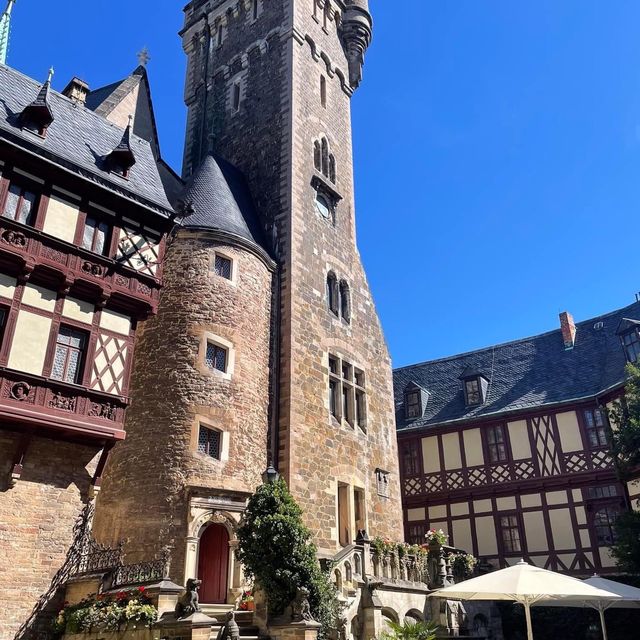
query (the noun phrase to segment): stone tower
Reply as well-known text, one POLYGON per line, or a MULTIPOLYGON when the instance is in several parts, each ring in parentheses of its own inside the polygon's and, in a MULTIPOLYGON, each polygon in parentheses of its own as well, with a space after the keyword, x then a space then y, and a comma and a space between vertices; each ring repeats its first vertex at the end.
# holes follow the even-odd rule
POLYGON ((210 138, 215 151, 244 173, 278 265, 276 347, 279 353, 275 391, 276 410, 270 440, 272 452, 322 550, 331 553, 355 539, 358 530, 366 529, 370 534, 401 538, 402 526, 390 359, 356 245, 350 101, 362 78, 364 56, 373 32, 367 0, 193 0, 186 8, 186 22, 182 34, 188 65, 185 99, 189 109, 183 171, 187 179, 207 155, 210 138))

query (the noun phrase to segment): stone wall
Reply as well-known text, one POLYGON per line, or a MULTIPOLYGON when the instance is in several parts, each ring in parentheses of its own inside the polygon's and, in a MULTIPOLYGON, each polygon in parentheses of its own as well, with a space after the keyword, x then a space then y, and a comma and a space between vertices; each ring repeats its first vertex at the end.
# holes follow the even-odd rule
POLYGON ((338 546, 337 519, 337 487, 340 482, 366 491, 366 524, 372 535, 402 537, 398 468, 390 359, 356 245, 349 88, 343 82, 349 70, 334 15, 325 28, 322 19, 314 20, 313 1, 260 2, 259 19, 252 21, 250 2, 230 1, 215 4, 205 19, 199 14, 201 2, 188 7, 184 46, 190 58, 186 95, 189 112, 184 172, 188 175, 202 154, 203 139, 211 133, 214 150, 244 171, 269 238, 273 238, 282 273, 280 380, 279 464, 322 549, 334 552, 338 546), (329 411, 328 353, 339 355, 366 372, 368 415, 367 432, 334 423, 329 411), (324 134, 328 139, 337 164, 336 190, 343 199, 337 207, 335 227, 315 212, 313 142, 324 134), (327 309, 325 282, 329 268, 348 281, 352 296, 353 321, 348 325, 333 318, 327 309), (390 471, 390 498, 379 498, 375 484, 375 469, 390 471), (243 96, 237 113, 229 108, 230 87, 240 78, 243 96), (320 96, 320 74, 326 75, 327 103, 322 107, 320 96), (218 47, 215 39, 219 25, 223 25, 223 43, 218 47))
POLYGON ((132 379, 132 402, 126 417, 127 439, 115 447, 106 469, 93 529, 98 540, 111 545, 126 539, 125 553, 127 562, 153 559, 167 544, 172 550, 171 578, 183 582, 190 493, 197 487, 201 496, 208 489, 253 493, 267 464, 271 282, 272 274, 263 261, 251 252, 182 230, 168 249, 165 266, 165 283, 157 316, 146 322, 138 341, 132 379), (229 376, 221 376, 204 365, 207 338, 232 345, 234 366, 229 376), (225 444, 221 461, 198 452, 198 424, 220 431, 225 444), (234 260, 235 282, 213 275, 212 264, 216 250, 234 260))
MULTIPOLYGON (((0 603, 0 638, 9 640, 29 618, 32 611, 42 597, 47 595, 57 573, 64 565, 73 541, 74 523, 89 499, 88 494, 99 451, 94 447, 51 440, 37 437, 33 439, 26 454, 22 476, 14 487, 8 487, 12 459, 18 444, 18 436, 10 433, 0 433, 0 603)), ((18 637, 30 639, 41 624, 48 625, 47 615, 30 620, 30 630, 18 637)), ((53 597, 52 608, 59 604, 53 597)))

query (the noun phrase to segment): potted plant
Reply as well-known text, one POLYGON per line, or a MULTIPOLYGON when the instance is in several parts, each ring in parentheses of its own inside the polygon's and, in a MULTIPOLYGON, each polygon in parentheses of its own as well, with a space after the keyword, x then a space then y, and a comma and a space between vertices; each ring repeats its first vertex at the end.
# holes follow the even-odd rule
POLYGON ((242 594, 239 603, 238 607, 240 611, 255 611, 255 601, 252 590, 245 590, 242 594))
POLYGON ((425 534, 425 538, 427 543, 430 548, 446 546, 448 543, 448 535, 444 533, 443 529, 438 530, 432 529, 425 534))

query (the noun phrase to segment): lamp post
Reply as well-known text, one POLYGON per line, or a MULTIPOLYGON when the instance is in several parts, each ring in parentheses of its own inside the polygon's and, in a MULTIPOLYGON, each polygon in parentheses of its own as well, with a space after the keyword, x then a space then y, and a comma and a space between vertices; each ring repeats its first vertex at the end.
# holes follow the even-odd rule
POLYGON ((274 467, 272 463, 270 462, 268 467, 262 475, 262 479, 264 484, 273 484, 277 482, 280 476, 278 472, 274 467))

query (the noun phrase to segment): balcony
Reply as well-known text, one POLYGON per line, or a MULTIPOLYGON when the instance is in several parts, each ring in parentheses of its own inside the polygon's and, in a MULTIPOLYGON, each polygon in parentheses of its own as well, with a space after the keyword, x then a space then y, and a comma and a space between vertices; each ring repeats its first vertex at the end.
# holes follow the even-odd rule
POLYGON ((123 440, 125 436, 123 425, 125 410, 128 404, 128 398, 112 396, 82 387, 7 369, 0 367, 0 424, 30 429, 35 433, 64 432, 67 436, 101 440, 123 440))
POLYGON ((98 255, 48 235, 32 227, 26 226, 4 217, 0 217, 0 254, 12 262, 17 262, 23 270, 29 273, 37 267, 42 268, 57 275, 62 286, 69 289, 72 285, 93 291, 96 298, 106 300, 114 296, 120 297, 127 306, 138 309, 142 315, 155 312, 159 298, 160 282, 157 278, 143 275, 114 259, 98 255))

